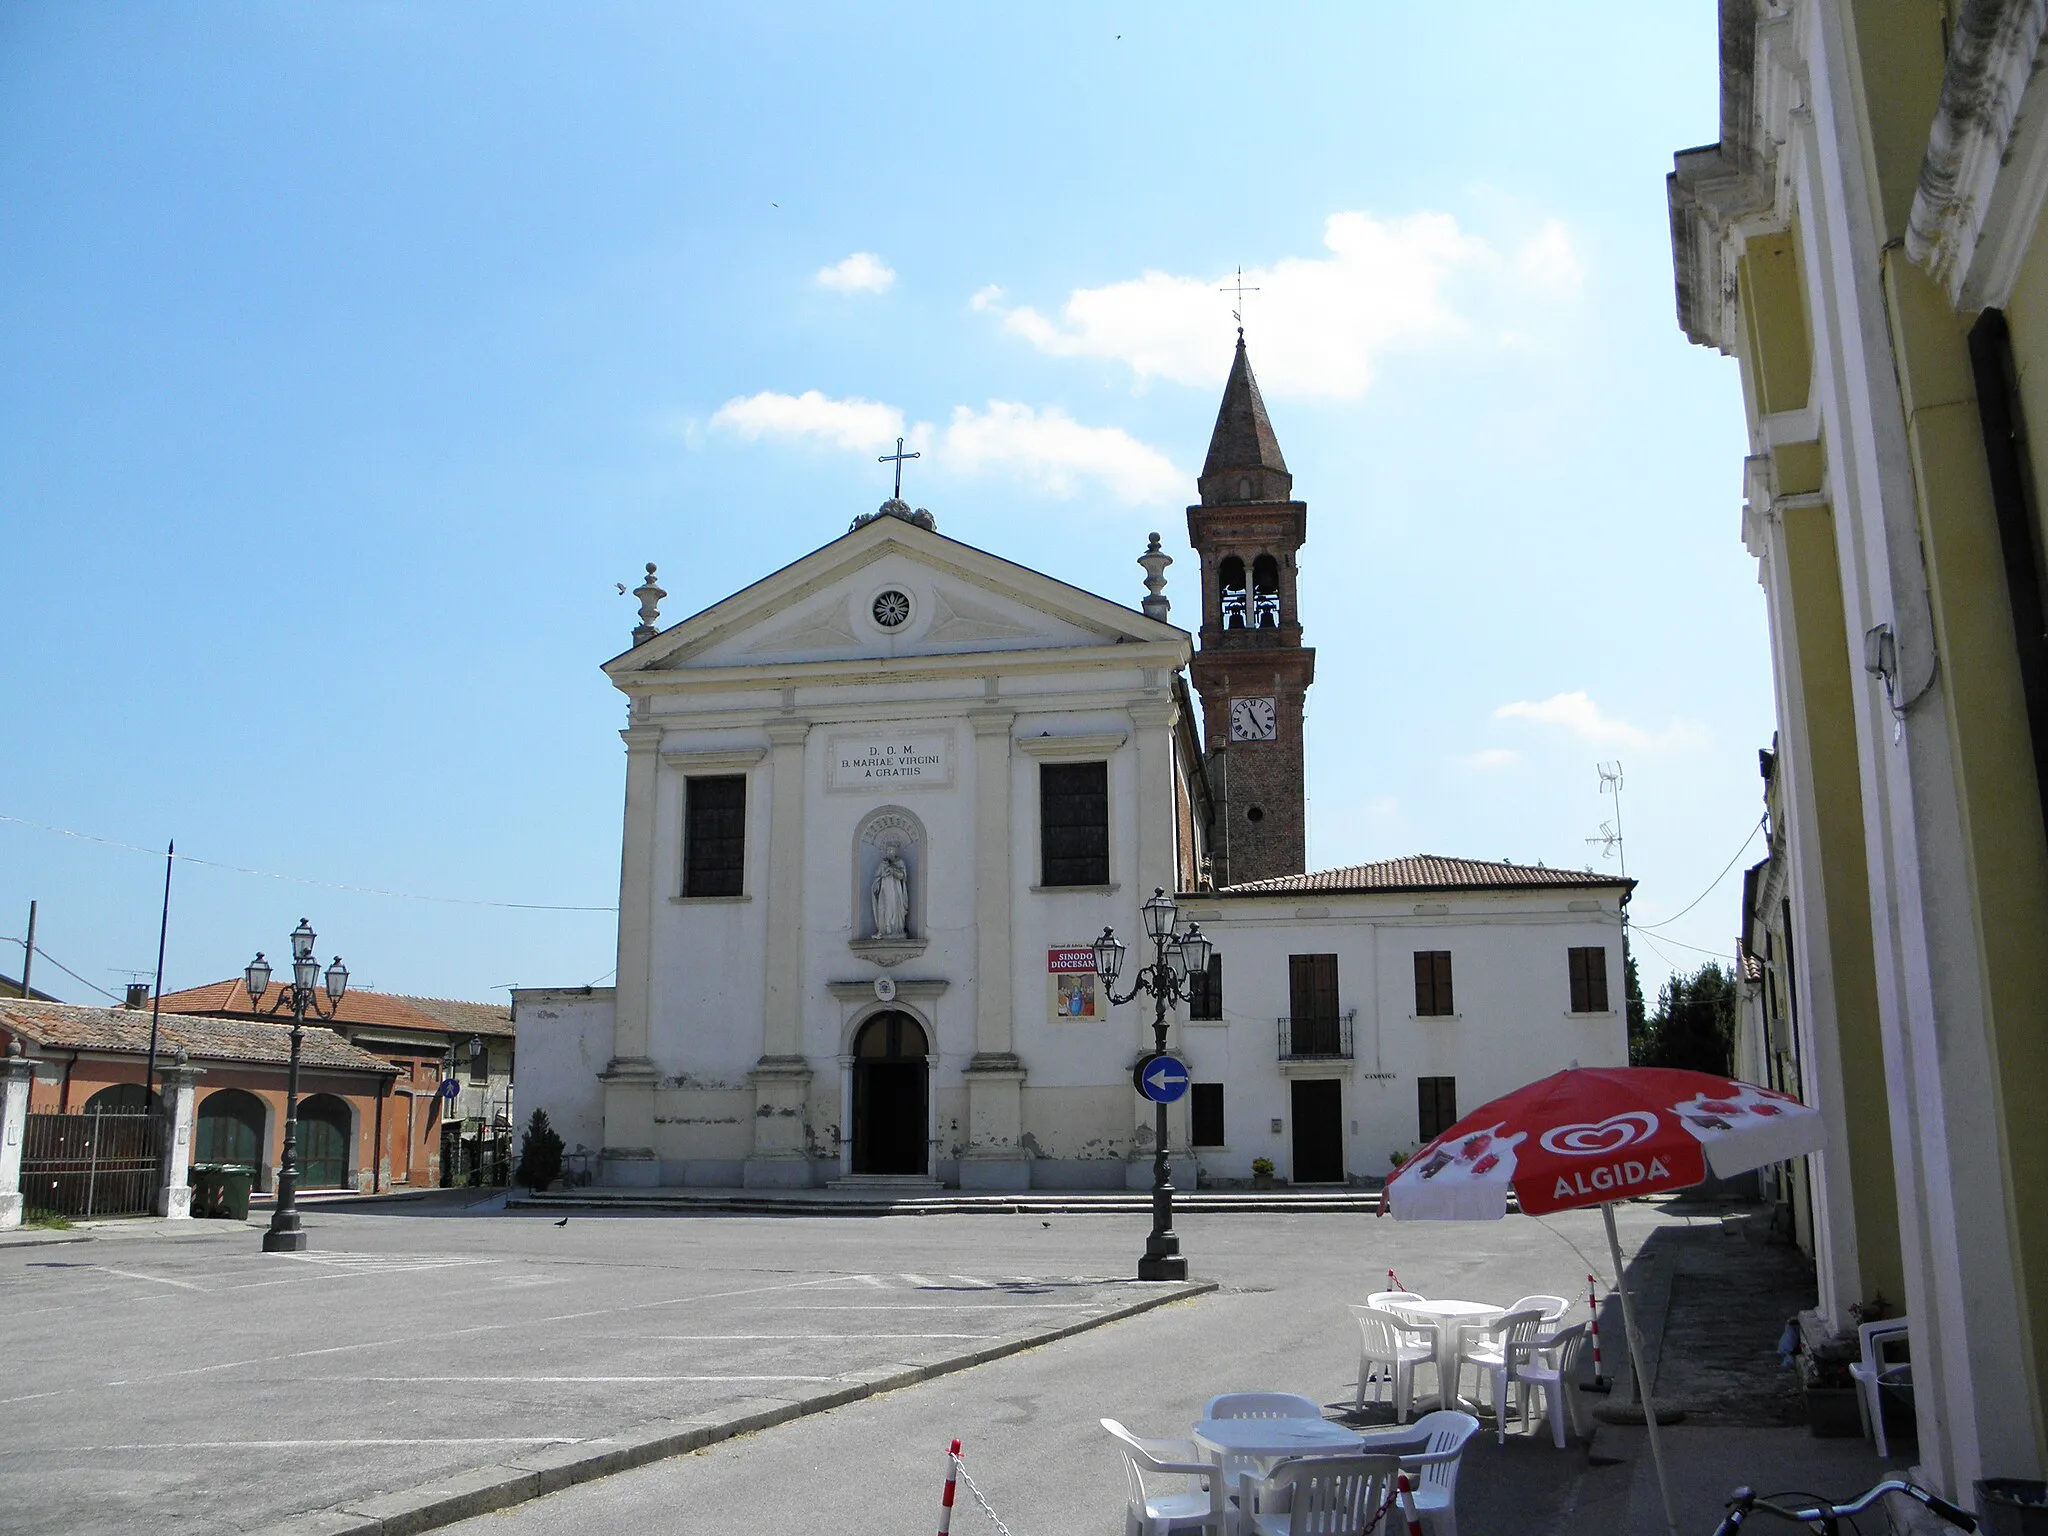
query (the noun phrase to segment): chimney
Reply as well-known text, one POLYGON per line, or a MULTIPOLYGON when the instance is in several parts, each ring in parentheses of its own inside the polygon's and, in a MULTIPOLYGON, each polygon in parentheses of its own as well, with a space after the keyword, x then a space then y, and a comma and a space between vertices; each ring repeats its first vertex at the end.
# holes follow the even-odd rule
POLYGON ((141 1010, 148 1007, 150 1000, 150 984, 145 982, 130 982, 126 987, 125 1008, 129 1010, 141 1010))

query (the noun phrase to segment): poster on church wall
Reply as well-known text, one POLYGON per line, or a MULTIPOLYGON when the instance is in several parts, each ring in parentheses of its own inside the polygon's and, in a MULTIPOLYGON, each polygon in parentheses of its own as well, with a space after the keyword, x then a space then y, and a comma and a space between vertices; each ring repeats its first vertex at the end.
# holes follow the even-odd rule
POLYGON ((951 734, 940 732, 874 732, 833 738, 829 744, 828 784, 834 790, 887 790, 951 782, 953 767, 951 734))
POLYGON ((1055 1022, 1093 1021, 1103 1017, 1106 1005, 1099 992, 1101 984, 1095 972, 1095 955, 1091 946, 1062 946, 1048 949, 1048 989, 1051 1014, 1055 1022))

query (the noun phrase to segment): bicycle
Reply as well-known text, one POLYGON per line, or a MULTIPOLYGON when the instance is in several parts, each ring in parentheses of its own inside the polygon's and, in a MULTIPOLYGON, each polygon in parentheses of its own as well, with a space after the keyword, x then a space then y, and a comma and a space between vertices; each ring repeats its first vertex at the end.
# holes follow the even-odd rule
POLYGON ((1897 1493, 1910 1497, 1961 1531, 1974 1532, 1979 1528, 1977 1519, 1928 1490, 1901 1479, 1889 1479, 1879 1483, 1848 1504, 1821 1503, 1799 1510, 1760 1496, 1748 1487, 1737 1488, 1727 1502, 1729 1511, 1715 1531, 1715 1536, 1735 1536, 1752 1512, 1763 1511, 1788 1521, 1804 1524, 1826 1536, 1840 1536, 1840 1521, 1847 1519, 1851 1530, 1858 1530, 1853 1517, 1869 1510, 1888 1494, 1897 1493))

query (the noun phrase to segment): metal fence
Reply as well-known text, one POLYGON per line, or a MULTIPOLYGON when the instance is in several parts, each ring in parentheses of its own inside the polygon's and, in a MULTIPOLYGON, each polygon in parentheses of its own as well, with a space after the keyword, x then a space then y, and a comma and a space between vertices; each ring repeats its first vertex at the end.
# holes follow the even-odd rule
POLYGON ((1356 1015, 1355 1009, 1335 1017, 1313 1018, 1278 1018, 1278 1056, 1280 1060, 1321 1059, 1350 1059, 1353 1055, 1353 1025, 1356 1015))
POLYGON ((77 1217, 141 1215, 153 1212, 158 1185, 161 1118, 153 1111, 82 1114, 29 1114, 26 1119, 19 1187, 27 1212, 77 1217))

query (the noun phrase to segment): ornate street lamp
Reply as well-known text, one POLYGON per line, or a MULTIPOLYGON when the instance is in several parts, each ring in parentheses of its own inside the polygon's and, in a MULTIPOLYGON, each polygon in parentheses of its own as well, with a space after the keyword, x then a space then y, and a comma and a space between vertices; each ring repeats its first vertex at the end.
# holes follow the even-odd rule
MULTIPOLYGON (((296 1206, 297 1158, 297 1114, 303 1027, 308 1012, 322 1018, 317 993, 323 986, 329 1003, 325 1017, 332 1017, 344 996, 349 972, 337 955, 322 976, 314 949, 316 935, 304 917, 291 934, 293 979, 282 991, 271 1012, 288 1008, 292 1014, 287 1105, 276 1205, 261 1244, 264 1252, 301 1252, 308 1246, 296 1206)), ((253 1009, 259 1007, 271 981, 272 969, 260 951, 245 970, 245 985, 253 1009)))
MULTIPOLYGON (((1206 973, 1214 946, 1195 923, 1179 929, 1177 906, 1163 888, 1157 888, 1141 909, 1145 929, 1156 950, 1153 963, 1137 970, 1130 992, 1117 997, 1113 986, 1122 969, 1126 948, 1107 926, 1093 945, 1098 975, 1103 979, 1112 1006, 1130 1002, 1143 991, 1154 998, 1155 1056, 1167 1051, 1167 1008, 1189 997, 1189 976, 1206 973)), ((1140 1280, 1179 1280, 1187 1277, 1187 1263, 1173 1228, 1173 1195, 1168 1147, 1168 1105, 1156 1102, 1153 1197, 1153 1224, 1138 1270, 1140 1280)))

